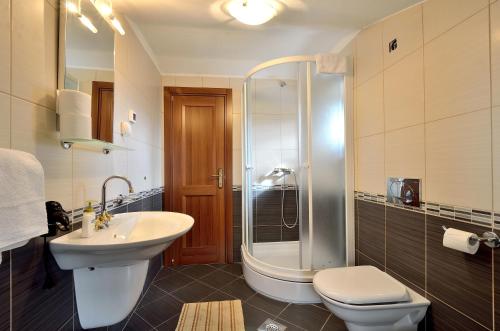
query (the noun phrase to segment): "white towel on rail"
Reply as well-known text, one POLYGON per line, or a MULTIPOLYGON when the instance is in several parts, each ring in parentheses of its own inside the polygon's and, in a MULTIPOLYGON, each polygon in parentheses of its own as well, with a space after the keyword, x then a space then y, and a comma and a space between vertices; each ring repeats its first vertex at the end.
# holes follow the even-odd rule
POLYGON ((346 73, 347 69, 347 61, 346 57, 340 56, 336 54, 332 53, 324 53, 315 55, 316 65, 316 73, 325 73, 342 74, 346 73))
POLYGON ((24 244, 30 239, 39 236, 48 232, 47 218, 45 206, 44 183, 44 173, 43 168, 39 161, 31 154, 20 151, 0 148, 0 263, 1 261, 1 252, 24 244))

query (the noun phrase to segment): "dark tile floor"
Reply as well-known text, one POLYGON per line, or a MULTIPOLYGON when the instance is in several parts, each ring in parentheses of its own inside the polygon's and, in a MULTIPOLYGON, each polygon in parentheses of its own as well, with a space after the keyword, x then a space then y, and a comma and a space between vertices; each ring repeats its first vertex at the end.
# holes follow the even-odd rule
POLYGON ((266 319, 271 318, 286 326, 289 331, 297 330, 324 331, 343 331, 347 330, 343 322, 334 316, 322 305, 307 305, 289 304, 273 300, 258 294, 249 287, 243 278, 240 264, 228 264, 226 265, 195 265, 175 267, 161 270, 158 274, 126 324, 123 330, 132 331, 157 330, 175 330, 183 303, 193 302, 226 300, 238 298, 242 301, 246 330, 256 330, 266 319))

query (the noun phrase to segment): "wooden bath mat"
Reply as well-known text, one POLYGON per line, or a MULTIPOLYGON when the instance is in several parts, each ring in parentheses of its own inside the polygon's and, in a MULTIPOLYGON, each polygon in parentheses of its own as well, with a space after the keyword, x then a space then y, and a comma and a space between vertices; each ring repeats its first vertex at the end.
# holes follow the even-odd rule
POLYGON ((193 303, 184 304, 179 319, 176 331, 196 331, 200 330, 209 331, 240 331, 244 330, 244 323, 242 307, 240 300, 230 300, 226 301, 220 301, 193 303))

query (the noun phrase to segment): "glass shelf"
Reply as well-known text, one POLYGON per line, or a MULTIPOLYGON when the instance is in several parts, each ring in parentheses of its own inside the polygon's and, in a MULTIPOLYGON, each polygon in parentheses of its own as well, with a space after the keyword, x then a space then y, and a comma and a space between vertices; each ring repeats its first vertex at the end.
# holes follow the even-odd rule
POLYGON ((64 149, 68 149, 75 145, 83 146, 88 148, 95 149, 101 149, 104 154, 109 154, 111 150, 132 151, 134 150, 126 147, 107 142, 95 139, 88 139, 70 138, 61 140, 61 145, 64 149))

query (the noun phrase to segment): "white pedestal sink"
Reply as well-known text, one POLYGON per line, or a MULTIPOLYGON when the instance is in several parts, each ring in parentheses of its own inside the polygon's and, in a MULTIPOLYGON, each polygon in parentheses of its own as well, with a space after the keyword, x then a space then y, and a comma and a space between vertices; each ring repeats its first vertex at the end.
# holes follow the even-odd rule
POLYGON ((75 290, 79 319, 83 328, 93 328, 111 325, 119 322, 125 318, 132 310, 139 298, 144 285, 148 268, 149 259, 164 251, 174 240, 189 231, 194 223, 193 218, 185 214, 166 212, 135 212, 115 215, 109 224, 109 228, 94 232, 91 238, 81 238, 81 229, 50 241, 50 248, 60 268, 74 271, 75 290))

